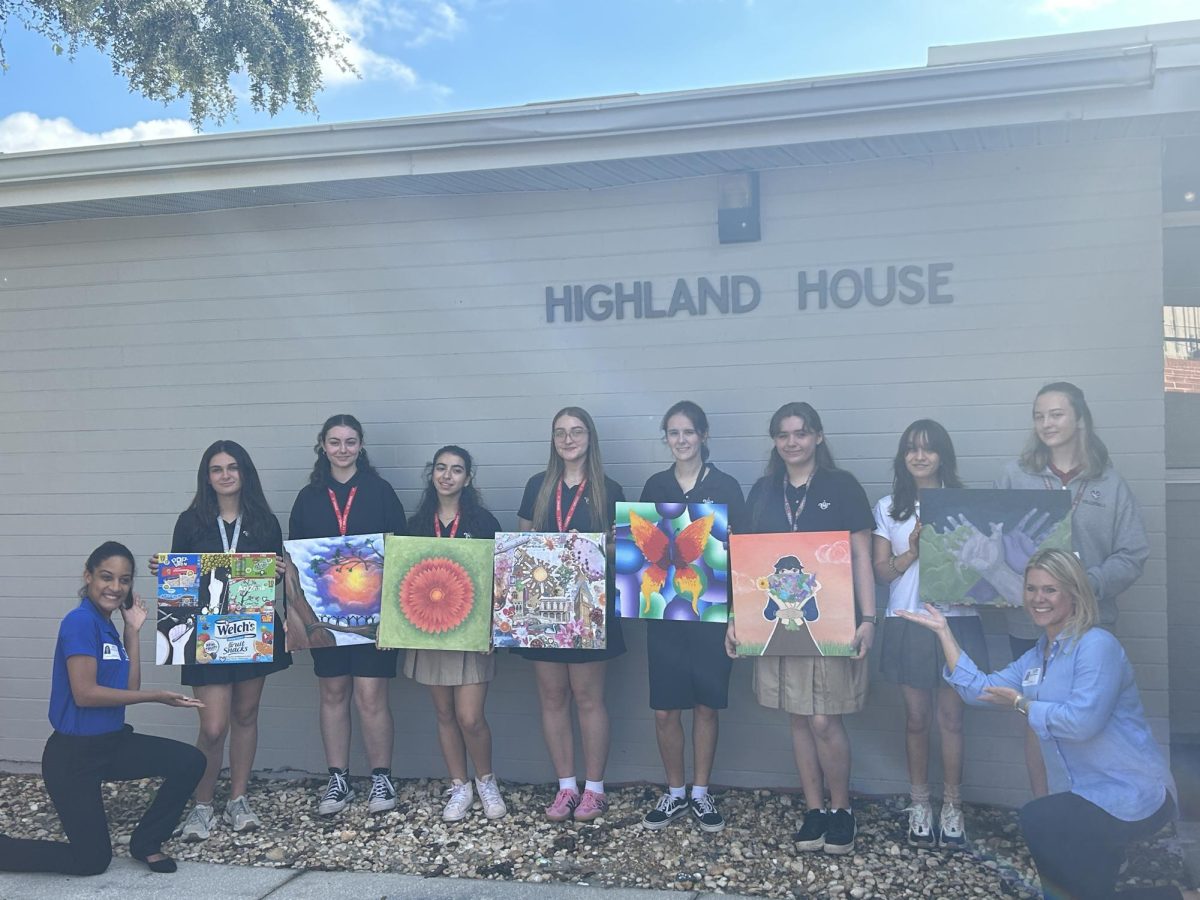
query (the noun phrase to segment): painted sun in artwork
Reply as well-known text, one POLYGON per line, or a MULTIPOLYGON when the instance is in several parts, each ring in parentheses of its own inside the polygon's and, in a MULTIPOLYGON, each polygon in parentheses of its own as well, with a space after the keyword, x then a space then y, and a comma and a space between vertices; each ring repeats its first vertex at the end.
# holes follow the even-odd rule
POLYGON ((474 587, 466 569, 455 561, 441 557, 421 560, 402 579, 399 589, 400 606, 405 616, 417 629, 430 634, 444 633, 462 624, 470 613, 474 599, 474 587))

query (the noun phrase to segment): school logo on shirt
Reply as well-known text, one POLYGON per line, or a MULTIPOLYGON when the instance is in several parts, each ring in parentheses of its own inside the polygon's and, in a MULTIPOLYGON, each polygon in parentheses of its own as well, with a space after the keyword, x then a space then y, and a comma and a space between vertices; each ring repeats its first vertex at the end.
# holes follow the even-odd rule
POLYGON ((121 656, 120 649, 117 645, 109 643, 104 643, 102 646, 102 660, 121 660, 121 656))
POLYGON ((824 511, 829 509, 831 505, 831 502, 827 500, 824 500, 818 503, 819 508, 824 511))

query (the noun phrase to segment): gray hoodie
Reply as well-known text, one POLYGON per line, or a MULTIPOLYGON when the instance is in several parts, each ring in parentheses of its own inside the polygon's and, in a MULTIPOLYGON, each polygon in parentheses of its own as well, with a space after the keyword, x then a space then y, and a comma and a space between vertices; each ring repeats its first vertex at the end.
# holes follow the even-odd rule
MULTIPOLYGON (((1143 519, 1132 491, 1110 463, 1099 477, 1075 476, 1064 489, 1073 491, 1073 499, 1083 492, 1072 518, 1072 543, 1084 566, 1099 605, 1100 624, 1111 627, 1117 620, 1116 599, 1140 577, 1149 554, 1149 547, 1143 519)), ((995 483, 996 488, 1032 490, 1061 487, 1061 480, 1048 469, 1042 473, 1032 474, 1022 469, 1017 461, 1010 462, 995 483)), ((1015 637, 1033 639, 1042 634, 1022 607, 1006 610, 1009 633, 1015 637)))

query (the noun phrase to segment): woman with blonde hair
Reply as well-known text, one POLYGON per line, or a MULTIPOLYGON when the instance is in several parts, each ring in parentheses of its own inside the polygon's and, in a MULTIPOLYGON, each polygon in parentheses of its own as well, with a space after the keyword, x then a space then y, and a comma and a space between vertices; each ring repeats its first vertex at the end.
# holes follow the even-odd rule
POLYGON ((1082 900, 1111 897, 1173 898, 1200 896, 1171 887, 1151 887, 1116 893, 1115 884, 1128 844, 1154 834, 1176 816, 1175 786, 1166 762, 1146 722, 1132 668, 1119 641, 1099 625, 1099 608, 1084 566, 1069 552, 1053 549, 1035 552, 1024 571, 1024 608, 1042 633, 1033 647, 1005 668, 985 676, 960 647, 942 611, 926 603, 925 614, 903 611, 901 617, 930 629, 936 634, 946 659, 944 677, 966 702, 979 706, 994 705, 1025 717, 1040 742, 1042 753, 1064 763, 1050 769, 1064 781, 1050 786, 1055 792, 1033 800, 1020 811, 1020 824, 1047 898, 1082 900))

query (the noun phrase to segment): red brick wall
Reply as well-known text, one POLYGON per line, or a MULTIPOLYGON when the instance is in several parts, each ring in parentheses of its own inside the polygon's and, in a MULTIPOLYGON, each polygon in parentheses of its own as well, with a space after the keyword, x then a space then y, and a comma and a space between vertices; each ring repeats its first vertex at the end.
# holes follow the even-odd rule
POLYGON ((1200 360, 1178 359, 1166 358, 1165 363, 1165 390, 1171 392, 1200 393, 1200 360))

